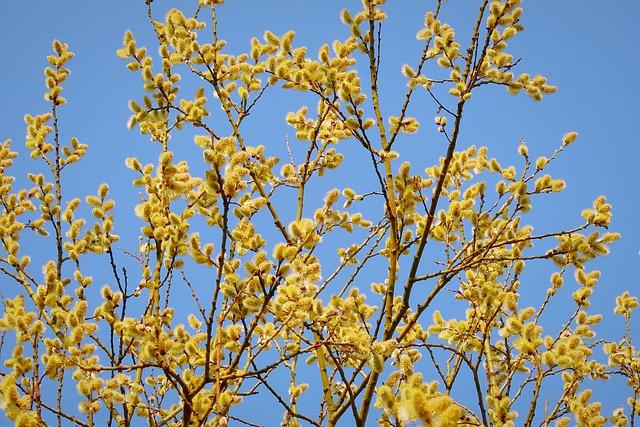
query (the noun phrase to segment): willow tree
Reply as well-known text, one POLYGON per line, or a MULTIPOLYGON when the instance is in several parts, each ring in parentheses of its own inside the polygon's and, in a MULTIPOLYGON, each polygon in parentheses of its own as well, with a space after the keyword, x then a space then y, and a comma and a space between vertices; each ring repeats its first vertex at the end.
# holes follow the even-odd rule
POLYGON ((248 52, 233 56, 216 27, 223 0, 201 0, 189 10, 171 9, 161 20, 147 0, 148 14, 157 45, 147 51, 128 31, 118 55, 142 79, 143 89, 130 103, 130 127, 149 137, 156 164, 127 159, 140 200, 134 210, 140 229, 138 242, 119 240, 107 183, 84 199, 65 193, 65 171, 83 158, 89 145, 62 137, 58 112, 66 102, 61 90, 73 55, 66 44, 55 40, 45 73, 48 113, 27 116, 26 148, 47 173, 30 173, 28 187, 17 189, 10 169, 17 155, 7 140, 0 146, 0 267, 4 296, 1 401, 4 414, 19 427, 48 425, 189 426, 260 425, 254 411, 271 402, 282 411, 282 425, 413 425, 594 425, 631 423, 640 412, 640 356, 633 346, 630 318, 639 301, 627 293, 616 298, 616 310, 627 326, 621 337, 597 339, 594 329, 603 316, 589 311, 590 298, 601 274, 588 266, 620 236, 606 231, 612 208, 602 196, 578 215, 574 227, 536 234, 526 218, 537 200, 563 191, 565 182, 544 172, 577 138, 576 131, 563 135, 555 152, 533 156, 523 139, 517 147, 518 166, 503 166, 485 146, 471 145, 460 135, 466 110, 475 91, 507 90, 538 101, 557 90, 544 77, 521 71, 508 43, 522 32, 520 0, 480 0, 464 41, 439 17, 448 4, 437 0, 416 32, 423 50, 407 54, 406 91, 402 105, 381 105, 379 70, 385 15, 384 0, 364 0, 360 9, 341 12, 349 37, 322 45, 316 55, 296 44, 294 32, 253 38, 248 52), (265 126, 261 146, 245 134, 257 105, 268 104, 274 91, 301 91, 316 104, 295 107, 284 119, 296 131, 286 161, 273 155, 284 143, 265 126), (612 376, 625 377, 629 400, 606 415, 585 382, 603 388, 612 376), (368 188, 334 188, 318 199, 309 188, 331 175, 347 183, 354 169, 370 176, 368 188), (411 155, 406 141, 426 139, 443 147, 438 157, 411 155), (178 140, 192 134, 203 160, 179 161, 178 140), (89 257, 101 259, 114 273, 97 281, 110 283, 95 293, 89 257), (550 306, 558 298, 566 298, 564 321, 544 322, 550 306), (521 287, 550 283, 540 301, 520 297, 521 287), (345 167, 345 144, 356 145, 366 161, 345 167), (532 263, 549 264, 550 280, 526 273, 532 263), (36 246, 47 249, 44 265, 29 258, 36 246), (409 107, 420 92, 434 104, 409 107), (426 131, 414 136, 421 123, 407 111, 416 111, 426 131), (337 253, 321 249, 332 242, 339 242, 337 253))

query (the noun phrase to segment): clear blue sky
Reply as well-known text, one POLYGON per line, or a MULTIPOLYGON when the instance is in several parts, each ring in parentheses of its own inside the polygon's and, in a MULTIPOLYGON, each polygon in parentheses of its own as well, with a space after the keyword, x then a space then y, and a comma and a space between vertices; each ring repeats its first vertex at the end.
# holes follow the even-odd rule
MULTIPOLYGON (((613 205, 614 217, 610 230, 622 233, 622 239, 614 245, 609 257, 593 265, 604 272, 591 309, 611 316, 614 296, 627 289, 640 295, 637 266, 640 261, 640 196, 638 175, 640 152, 638 133, 640 87, 637 83, 640 4, 637 0, 606 2, 591 0, 525 0, 523 22, 526 29, 514 42, 511 52, 524 59, 519 70, 546 75, 560 90, 537 104, 522 96, 513 98, 500 88, 493 88, 472 99, 462 130, 460 146, 488 145, 490 152, 505 164, 512 162, 519 138, 526 138, 533 156, 550 154, 566 131, 577 130, 581 136, 551 169, 551 173, 567 180, 567 191, 540 204, 530 221, 540 233, 580 222, 579 213, 601 194, 605 194, 613 205)), ((124 247, 134 247, 137 227, 131 212, 137 192, 130 187, 131 173, 123 165, 124 158, 135 154, 145 161, 155 160, 145 137, 125 129, 128 99, 140 99, 142 92, 139 77, 125 69, 125 64, 115 56, 125 30, 132 29, 141 44, 152 44, 143 0, 82 1, 78 0, 53 1, 35 0, 5 2, 0 36, 3 46, 0 74, 3 87, 0 121, 0 141, 10 137, 22 155, 13 171, 22 178, 32 166, 24 146, 24 113, 37 114, 46 111, 42 73, 53 37, 69 43, 76 56, 70 64, 72 73, 63 90, 68 102, 61 115, 63 137, 75 136, 89 145, 88 156, 69 176, 66 186, 81 195, 92 193, 100 182, 110 183, 118 205, 116 223, 124 247)), ((338 22, 341 8, 357 9, 359 1, 228 0, 221 10, 220 35, 229 41, 230 49, 237 53, 249 46, 249 40, 269 29, 278 34, 293 28, 298 33, 296 45, 308 45, 313 53, 320 44, 344 37, 346 29, 338 22)), ((414 64, 419 55, 415 34, 431 1, 388 1, 389 18, 383 38, 382 91, 385 115, 397 114, 405 82, 399 71, 403 63, 414 64)), ((283 115, 302 106, 304 99, 287 96, 268 99, 252 115, 251 136, 281 155, 284 136, 294 134, 285 124, 283 115)), ((399 146, 423 168, 435 161, 421 153, 419 147, 435 137, 430 131, 434 108, 426 97, 420 98, 411 112, 429 129, 399 146)), ((474 2, 449 0, 445 5, 444 20, 458 26, 477 9, 474 2)), ((595 398, 604 401, 608 408, 622 404, 621 394, 606 392, 597 384, 595 398)), ((600 331, 602 336, 619 335, 619 323, 606 321, 600 331)), ((199 156, 188 138, 180 152, 183 157, 199 156)), ((528 286, 546 286, 547 276, 530 279, 528 286)), ((170 4, 182 7, 192 2, 178 1, 170 4)), ((158 6, 165 11, 170 2, 162 1, 158 6)), ((360 164, 352 164, 350 170, 357 172, 360 164)), ((349 177, 357 185, 357 173, 349 177)))

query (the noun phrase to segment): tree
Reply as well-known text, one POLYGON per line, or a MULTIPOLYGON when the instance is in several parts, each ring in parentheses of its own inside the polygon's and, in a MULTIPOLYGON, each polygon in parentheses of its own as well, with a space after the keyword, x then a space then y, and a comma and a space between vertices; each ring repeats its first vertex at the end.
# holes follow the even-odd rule
POLYGON ((279 405, 286 425, 379 425, 569 425, 632 424, 640 411, 640 355, 632 343, 631 314, 639 302, 627 292, 617 297, 615 311, 626 323, 622 338, 596 339, 594 328, 603 317, 587 309, 601 273, 588 267, 590 261, 605 254, 619 235, 606 230, 613 214, 604 196, 597 198, 574 227, 536 234, 526 222, 535 200, 563 191, 565 182, 544 172, 578 137, 568 132, 552 155, 533 158, 524 139, 519 144, 520 167, 504 166, 484 147, 468 146, 459 135, 471 94, 501 86, 539 101, 556 90, 543 76, 521 73, 507 43, 522 31, 520 0, 480 0, 468 41, 459 41, 452 27, 439 20, 445 2, 437 0, 416 37, 424 44, 415 64, 402 67, 408 88, 397 116, 384 116, 379 91, 384 0, 364 0, 360 10, 341 13, 350 36, 322 46, 316 56, 296 45, 293 32, 252 39, 250 52, 232 56, 216 29, 221 0, 200 0, 193 10, 171 9, 162 20, 154 17, 153 0, 146 1, 159 55, 150 54, 128 31, 118 54, 142 80, 145 94, 130 102, 130 125, 149 137, 159 160, 145 165, 133 156, 126 161, 141 197, 135 211, 141 225, 139 245, 119 242, 107 183, 83 200, 63 193, 65 171, 83 158, 89 146, 72 137, 68 145, 62 137, 57 113, 66 103, 61 91, 73 55, 66 44, 56 40, 45 72, 49 113, 27 117, 26 147, 47 173, 29 173, 30 187, 17 189, 9 169, 17 155, 8 140, 2 143, 0 161, 0 268, 5 284, 20 288, 5 300, 2 320, 4 369, 0 385, 0 395, 5 415, 21 427, 47 425, 121 425, 180 426, 257 425, 247 413, 258 396, 279 405), (285 117, 298 139, 285 161, 271 155, 273 141, 257 146, 243 133, 251 112, 275 90, 300 90, 315 102, 315 109, 305 106, 285 117), (399 162, 401 141, 418 131, 419 120, 408 115, 417 93, 428 93, 436 108, 435 127, 445 149, 422 174, 420 160, 399 162), (326 174, 349 174, 342 151, 344 144, 356 144, 365 155, 372 188, 333 188, 320 201, 309 195, 326 174), (608 417, 591 397, 589 383, 609 381, 612 376, 623 376, 629 388, 629 400, 608 417), (554 268, 545 296, 539 302, 522 298, 520 287, 539 280, 526 273, 533 262, 554 268), (192 134, 205 163, 177 161, 176 139, 192 134), (94 256, 109 264, 113 276, 97 295, 89 261, 94 256), (560 297, 574 300, 562 322, 544 323, 551 307, 560 297), (30 245, 50 245, 50 259, 40 266, 29 258, 30 245), (367 271, 380 275, 368 291, 360 288, 367 271), (175 293, 192 296, 189 310, 176 305, 175 293), (573 275, 579 288, 571 293, 563 284, 573 275), (454 305, 465 308, 455 316, 442 313, 454 305), (66 395, 69 381, 76 385, 76 396, 66 395), (191 95, 182 93, 191 83, 198 86, 191 95), (337 244, 338 262, 330 250, 337 244))

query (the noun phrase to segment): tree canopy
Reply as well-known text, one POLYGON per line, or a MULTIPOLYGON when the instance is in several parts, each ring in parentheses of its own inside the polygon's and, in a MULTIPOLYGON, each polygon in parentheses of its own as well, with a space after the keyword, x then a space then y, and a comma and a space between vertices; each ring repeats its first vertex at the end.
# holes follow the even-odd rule
POLYGON ((91 145, 71 136, 60 113, 67 102, 62 92, 75 58, 68 43, 55 40, 45 73, 47 112, 26 115, 25 159, 18 158, 18 149, 9 139, 0 145, 0 269, 3 293, 0 400, 4 414, 18 426, 192 426, 265 425, 258 411, 277 411, 284 426, 367 425, 398 426, 633 425, 640 412, 640 354, 635 346, 631 315, 639 300, 628 292, 613 297, 622 328, 617 336, 596 336, 603 314, 589 309, 602 274, 592 266, 621 235, 609 230, 613 209, 603 194, 576 212, 573 225, 538 232, 532 223, 545 200, 565 191, 565 181, 552 169, 578 139, 577 131, 551 136, 559 141, 553 152, 541 153, 523 138, 513 144, 517 161, 512 166, 492 155, 492 143, 464 137, 461 129, 476 95, 507 93, 543 102, 558 89, 511 48, 513 39, 523 37, 521 0, 477 0, 472 20, 454 29, 441 18, 449 3, 435 0, 415 35, 422 49, 407 54, 401 105, 382 102, 386 7, 385 0, 367 0, 350 5, 340 16, 348 35, 321 45, 316 52, 299 44, 293 31, 255 36, 245 52, 234 54, 217 27, 223 0, 201 0, 158 14, 154 0, 145 0, 154 45, 141 46, 133 30, 126 32, 117 55, 141 85, 131 96, 128 128, 145 136, 152 163, 131 155, 126 161, 137 202, 124 226, 116 216, 108 182, 86 197, 66 191, 66 176, 85 156, 91 145), (276 94, 298 94, 283 120, 291 127, 292 139, 272 134, 268 124, 260 123, 260 137, 246 129, 276 94), (626 386, 628 399, 607 413, 594 393, 619 378, 626 386), (199 158, 186 158, 181 150, 188 138, 197 146, 199 158), (13 170, 15 159, 29 164, 26 184, 13 170), (36 248, 46 248, 46 260, 35 259, 36 248))

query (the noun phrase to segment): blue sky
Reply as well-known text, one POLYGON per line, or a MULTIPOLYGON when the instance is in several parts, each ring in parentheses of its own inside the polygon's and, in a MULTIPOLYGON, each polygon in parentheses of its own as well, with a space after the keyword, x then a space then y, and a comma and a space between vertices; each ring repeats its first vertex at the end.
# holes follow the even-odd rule
MULTIPOLYGON (((589 0, 525 0, 523 22, 527 29, 512 43, 511 53, 524 58, 519 70, 546 75, 560 90, 536 104, 524 96, 512 97, 498 87, 479 92, 470 103, 462 129, 460 147, 485 145, 504 165, 514 161, 519 137, 526 138, 533 156, 551 154, 566 131, 578 130, 580 137, 549 171, 567 181, 567 190, 538 205, 530 220, 540 233, 579 223, 579 212, 603 193, 613 205, 614 219, 609 229, 622 233, 622 239, 613 246, 611 255, 593 265, 604 272, 590 311, 601 312, 610 317, 616 295, 627 289, 639 295, 637 265, 640 260, 640 194, 638 183, 640 149, 638 129, 640 89, 635 80, 640 61, 636 52, 639 35, 640 3, 635 0, 608 2, 589 0)), ((142 97, 139 76, 126 70, 124 63, 115 56, 125 30, 132 29, 140 44, 152 44, 143 0, 114 0, 106 2, 29 0, 3 4, 4 23, 0 28, 0 39, 4 41, 0 78, 4 85, 2 113, 0 117, 0 139, 11 138, 22 156, 13 170, 21 178, 34 166, 23 146, 25 113, 36 114, 46 111, 42 73, 53 37, 69 43, 76 56, 70 64, 72 72, 63 93, 70 102, 61 112, 63 138, 75 136, 90 146, 86 159, 68 176, 67 187, 82 196, 94 192, 100 182, 110 182, 113 196, 118 202, 116 223, 125 247, 135 247, 135 231, 139 225, 131 215, 137 192, 129 185, 133 177, 123 164, 124 158, 135 154, 145 161, 154 161, 156 156, 146 138, 126 129, 128 99, 142 97)), ((297 31, 296 45, 307 45, 313 53, 322 43, 345 37, 345 27, 338 22, 341 8, 357 9, 359 1, 228 0, 221 10, 220 34, 229 41, 229 50, 238 53, 249 46, 249 40, 269 29, 278 34, 291 29, 297 31)), ((399 70, 403 63, 415 64, 419 54, 415 34, 432 2, 388 1, 389 20, 383 37, 382 92, 384 115, 397 114, 406 83, 399 70)), ((248 135, 281 156, 286 135, 294 136, 283 120, 287 111, 296 111, 306 100, 298 95, 274 95, 256 109, 248 135)), ((412 112, 425 126, 418 136, 401 141, 400 149, 422 169, 435 161, 436 130, 429 128, 435 108, 426 96, 417 98, 412 112)), ((468 17, 477 10, 474 2, 450 0, 444 5, 444 20, 456 27, 469 26, 468 17)), ((355 153, 350 165, 349 186, 366 185, 355 153)), ((596 386, 596 397, 612 407, 622 404, 620 393, 605 393, 596 386)), ((618 335, 620 324, 605 319, 600 336, 618 335)), ((185 159, 200 155, 188 138, 178 152, 185 159)), ((158 7, 163 10, 170 6, 191 6, 191 1, 157 1, 158 7)), ((538 278, 539 287, 547 284, 546 275, 538 278)), ((344 175, 331 178, 334 183, 346 180, 344 175)), ((528 285, 537 286, 534 275, 528 285)), ((465 41, 465 29, 458 32, 465 41)))

